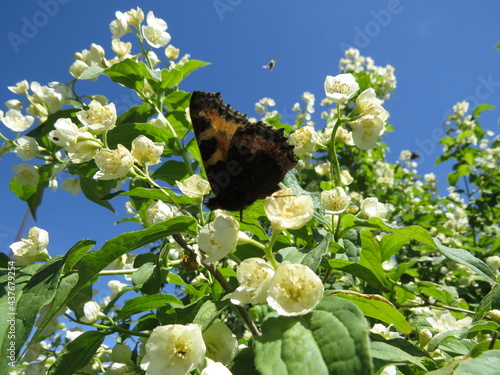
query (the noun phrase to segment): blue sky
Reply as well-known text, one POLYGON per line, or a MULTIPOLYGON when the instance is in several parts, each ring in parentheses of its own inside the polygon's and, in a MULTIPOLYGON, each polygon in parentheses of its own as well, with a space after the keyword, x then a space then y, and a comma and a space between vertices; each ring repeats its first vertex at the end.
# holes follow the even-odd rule
MULTIPOLYGON (((441 151, 436 141, 443 133, 443 120, 453 104, 464 99, 477 103, 498 104, 500 97, 500 52, 492 48, 500 42, 500 1, 492 0, 478 2, 459 0, 424 0, 290 1, 208 0, 100 1, 42 0, 12 2, 0 6, 0 48, 2 59, 0 73, 0 108, 5 111, 4 101, 17 97, 5 88, 24 79, 45 84, 52 81, 68 82, 71 78, 68 72, 75 52, 90 48, 91 43, 101 44, 107 52, 106 57, 111 58, 109 23, 114 19, 114 13, 141 6, 145 12, 152 10, 168 23, 173 45, 193 58, 213 63, 188 78, 181 86, 183 90, 221 91, 225 101, 241 112, 255 116, 254 103, 264 96, 274 98, 278 111, 288 113, 304 91, 314 92, 319 114, 325 76, 338 74, 338 61, 347 45, 359 48, 362 55, 371 56, 379 66, 389 64, 395 66, 398 83, 395 94, 385 104, 395 131, 384 138, 391 150, 387 159, 396 161, 401 150, 408 149, 419 154, 419 170, 421 174, 435 172, 444 183, 449 166, 434 167, 434 161, 441 151), (278 54, 280 58, 272 72, 261 67, 278 54)), ((36 225, 50 232, 49 252, 53 255, 63 253, 82 237, 97 240, 99 245, 118 234, 139 228, 131 224, 113 225, 121 216, 85 201, 81 194, 76 197, 60 190, 54 193, 46 191, 36 225)), ((26 205, 9 192, 8 183, 12 177, 11 166, 22 162, 11 153, 3 157, 0 163, 0 250, 7 253, 26 212, 26 205)), ((121 103, 134 97, 124 97, 103 77, 96 83, 82 83, 79 92, 92 94, 103 93, 112 101, 121 103)), ((499 116, 496 110, 484 113, 482 125, 496 131, 499 116)), ((13 136, 2 124, 1 133, 13 136)), ((123 214, 122 203, 115 206, 123 214)), ((36 224, 30 219, 27 228, 36 224)))

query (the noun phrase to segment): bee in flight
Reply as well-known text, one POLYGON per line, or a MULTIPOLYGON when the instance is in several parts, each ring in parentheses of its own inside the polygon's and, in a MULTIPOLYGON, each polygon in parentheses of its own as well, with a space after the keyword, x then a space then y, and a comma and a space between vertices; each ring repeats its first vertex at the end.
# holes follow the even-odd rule
POLYGON ((271 59, 267 65, 261 66, 265 69, 269 69, 268 70, 272 71, 276 63, 276 62, 279 58, 279 56, 274 57, 276 58, 271 59))

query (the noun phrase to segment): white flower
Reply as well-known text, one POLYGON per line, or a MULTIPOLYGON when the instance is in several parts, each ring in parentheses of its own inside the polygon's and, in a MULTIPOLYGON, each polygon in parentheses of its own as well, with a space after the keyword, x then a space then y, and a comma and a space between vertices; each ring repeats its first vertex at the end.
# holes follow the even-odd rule
POLYGON ((388 216, 389 211, 386 205, 382 203, 378 202, 377 198, 370 197, 364 199, 361 203, 360 211, 359 215, 365 218, 380 217, 378 218, 384 219, 388 216))
POLYGON ((79 180, 76 178, 68 178, 62 182, 61 187, 62 190, 68 191, 73 195, 77 195, 81 188, 79 180))
POLYGON ((142 9, 138 7, 136 9, 132 9, 124 13, 127 15, 127 21, 129 25, 132 25, 135 26, 138 30, 140 25, 144 19, 144 15, 142 9))
POLYGON ((356 103, 355 107, 353 111, 355 113, 360 113, 364 112, 368 108, 374 106, 382 106, 383 101, 377 98, 375 90, 372 88, 368 88, 361 93, 356 99, 356 103))
POLYGON ((495 255, 489 257, 485 260, 488 266, 495 272, 500 268, 500 256, 495 255))
POLYGON ((168 205, 161 201, 157 201, 149 205, 146 211, 146 215, 148 222, 152 225, 169 220, 174 216, 172 206, 168 205))
POLYGON ((89 323, 91 324, 95 322, 99 317, 104 315, 100 310, 100 306, 96 301, 92 300, 85 303, 83 308, 84 316, 82 316, 79 320, 85 323, 89 323))
MULTIPOLYGON (((19 100, 15 99, 12 99, 5 102, 5 106, 9 109, 14 109, 19 110, 22 108, 23 104, 19 100)), ((3 116, 3 111, 0 111, 0 121, 2 120, 3 116)))
POLYGON ((163 152, 164 146, 164 142, 154 142, 145 136, 144 135, 140 135, 132 141, 131 153, 139 165, 144 166, 154 165, 161 162, 161 156, 163 152))
POLYGON ((86 71, 89 67, 94 66, 98 66, 104 68, 107 66, 107 62, 105 58, 104 59, 105 52, 102 46, 92 43, 90 50, 84 50, 81 52, 77 52, 74 56, 76 60, 70 67, 69 71, 72 76, 78 79, 82 73, 86 71))
POLYGON ((124 35, 128 30, 128 22, 127 18, 128 18, 126 14, 119 11, 115 12, 116 19, 111 22, 109 26, 113 38, 118 38, 124 35))
POLYGON ((27 136, 23 136, 16 139, 17 145, 14 151, 15 154, 24 161, 29 160, 34 158, 38 153, 39 146, 37 142, 34 138, 27 136))
POLYGON ((24 81, 17 82, 15 86, 8 86, 8 89, 15 94, 28 95, 29 84, 27 80, 22 80, 24 81))
POLYGON ((178 58, 179 57, 180 49, 178 48, 176 48, 171 44, 166 47, 165 52, 166 57, 170 59, 168 60, 174 60, 178 58))
POLYGON ((326 212, 328 214, 339 214, 345 211, 349 205, 351 200, 350 196, 348 195, 342 187, 336 187, 333 189, 321 192, 321 196, 320 198, 322 207, 326 212))
POLYGON ((326 176, 330 171, 330 163, 328 162, 324 162, 326 163, 319 164, 314 167, 315 172, 319 175, 322 176, 326 176))
POLYGON ((208 360, 208 365, 202 370, 201 375, 232 375, 231 371, 225 366, 221 363, 219 362, 215 362, 209 359, 208 360))
POLYGON ((77 60, 70 66, 69 71, 72 76, 76 78, 80 77, 89 67, 86 63, 80 60, 77 60))
POLYGON ((118 39, 113 39, 112 42, 112 50, 116 53, 118 58, 117 57, 116 61, 120 61, 126 58, 131 57, 130 54, 132 48, 132 44, 129 42, 124 42, 118 39))
POLYGON ((392 331, 391 330, 392 324, 386 327, 383 324, 377 323, 369 331, 380 335, 386 339, 388 340, 398 338, 402 338, 402 337, 399 333, 392 331))
POLYGON ((340 177, 341 179, 341 183, 346 186, 351 184, 353 181, 354 180, 348 170, 341 170, 340 177))
POLYGON ((257 304, 266 302, 266 300, 269 283, 274 275, 274 271, 273 267, 260 258, 249 258, 242 261, 237 270, 237 279, 240 285, 232 294, 231 299, 232 304, 243 305, 247 303, 257 304))
POLYGON ((50 259, 50 256, 46 248, 49 242, 49 236, 48 232, 37 227, 32 227, 29 231, 28 238, 22 238, 21 241, 15 242, 10 245, 10 248, 13 252, 16 265, 21 266, 32 264, 38 261, 46 261, 50 259))
POLYGON ((204 195, 208 194, 210 191, 210 185, 208 181, 201 178, 199 175, 195 174, 182 181, 184 182, 176 181, 177 185, 181 191, 183 193, 187 196, 194 199, 202 199, 204 195))
POLYGON ((340 74, 336 76, 327 76, 325 80, 324 87, 326 96, 332 101, 336 103, 341 103, 345 102, 350 99, 356 94, 359 89, 359 85, 356 81, 354 77, 351 73, 347 73, 343 74, 340 74))
POLYGON ((309 195, 305 195, 295 196, 290 188, 285 188, 274 193, 265 199, 264 206, 265 212, 275 230, 298 229, 302 227, 313 217, 314 211, 314 207, 312 199, 309 195))
POLYGON ((312 126, 305 126, 297 130, 292 133, 289 138, 289 143, 295 147, 294 151, 296 155, 303 155, 312 153, 316 150, 319 140, 317 134, 312 126))
POLYGON ((388 365, 378 374, 381 375, 397 375, 397 367, 394 365, 388 365))
POLYGON ((99 151, 95 157, 95 162, 99 169, 99 171, 95 173, 94 178, 101 180, 108 180, 125 178, 129 172, 134 163, 134 159, 129 150, 120 144, 119 143, 116 150, 102 149, 99 151))
POLYGON ((218 210, 215 212, 216 216, 214 220, 203 227, 199 232, 197 242, 200 250, 207 254, 206 262, 211 263, 219 260, 226 256, 230 252, 235 249, 238 241, 239 224, 229 212, 218 210))
POLYGON ((70 118, 60 118, 55 122, 54 126, 55 130, 50 131, 48 136, 51 141, 55 144, 61 147, 66 148, 71 146, 75 146, 78 141, 79 129, 77 125, 72 122, 70 118))
POLYGON ((96 155, 98 151, 102 146, 102 143, 91 133, 86 130, 86 126, 78 129, 77 143, 73 146, 66 147, 64 148, 72 162, 77 164, 89 161, 93 159, 96 155))
POLYGON ((213 324, 203 333, 203 337, 206 347, 206 356, 215 361, 227 365, 233 360, 237 353, 238 349, 238 341, 226 324, 219 322, 214 324, 213 324))
MULTIPOLYGON (((341 142, 349 146, 353 146, 354 144, 353 136, 351 131, 347 131, 347 130, 341 127, 339 127, 336 132, 335 137, 336 141, 341 142)), ((328 140, 331 136, 331 134, 329 138, 328 136, 328 140)), ((328 130, 328 129, 329 128, 325 129, 328 130)))
POLYGON ((92 100, 90 104, 88 105, 89 109, 87 110, 82 110, 77 113, 77 117, 82 123, 84 125, 96 132, 106 132, 115 127, 117 117, 115 105, 113 103, 103 106, 100 102, 96 100, 92 100))
POLYGON ((112 363, 110 366, 106 367, 105 373, 103 374, 108 375, 130 375, 135 374, 135 372, 125 364, 121 363, 112 363))
POLYGON ((96 154, 98 150, 102 145, 98 139, 84 127, 80 128, 69 119, 67 118, 61 118, 54 123, 55 130, 51 131, 48 136, 53 143, 63 148, 68 154, 73 163, 81 163, 92 160, 96 154))
POLYGON ((156 327, 151 334, 145 345, 146 353, 141 362, 141 369, 145 370, 147 375, 185 375, 196 367, 202 364, 205 354, 206 348, 204 344, 200 327, 195 324, 190 324, 186 325, 169 325, 156 327))
POLYGON ((293 264, 285 260, 278 268, 270 283, 267 299, 268 304, 281 315, 290 316, 302 315, 310 311, 319 303, 323 296, 324 288, 320 278, 307 266, 299 264, 293 264))
POLYGON ((3 123, 6 127, 15 132, 22 132, 30 128, 34 121, 34 117, 29 115, 25 116, 19 111, 15 109, 9 109, 5 114, 2 120, 3 123))
POLYGON ((166 32, 167 28, 167 23, 162 19, 155 17, 153 12, 151 10, 147 15, 146 22, 147 20, 147 26, 143 25, 142 28, 142 32, 147 42, 154 48, 159 48, 164 46, 168 44, 171 38, 169 34, 166 32))
POLYGON ((363 150, 368 150, 376 147, 379 139, 385 130, 385 124, 383 120, 379 117, 371 115, 367 115, 355 120, 349 123, 352 129, 352 135, 355 146, 363 150))
POLYGON ((426 319, 431 325, 433 329, 440 332, 450 330, 456 329, 460 329, 464 327, 472 324, 472 318, 468 317, 458 320, 448 311, 438 311, 435 317, 427 317, 426 319))
POLYGON ((127 287, 127 284, 121 283, 120 281, 116 280, 112 280, 107 283, 108 288, 112 291, 111 292, 110 298, 113 299, 126 287, 127 287))
POLYGON ((16 182, 21 185, 25 185, 36 186, 39 180, 39 173, 36 167, 30 164, 18 164, 13 167, 12 170, 16 175, 16 182))

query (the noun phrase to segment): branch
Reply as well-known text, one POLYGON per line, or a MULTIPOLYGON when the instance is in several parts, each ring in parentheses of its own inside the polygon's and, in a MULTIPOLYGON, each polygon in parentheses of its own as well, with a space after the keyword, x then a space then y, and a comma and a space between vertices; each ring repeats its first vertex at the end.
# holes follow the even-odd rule
MULTIPOLYGON (((202 261, 201 263, 213 276, 219 283, 226 292, 231 292, 232 288, 224 277, 213 264, 208 264, 202 261)), ((246 309, 241 306, 235 305, 236 308, 245 322, 249 330, 256 336, 260 336, 261 333, 256 325, 251 318, 246 309)), ((180 234, 174 234, 173 237, 176 242, 182 247, 188 256, 195 254, 193 250, 180 234)))

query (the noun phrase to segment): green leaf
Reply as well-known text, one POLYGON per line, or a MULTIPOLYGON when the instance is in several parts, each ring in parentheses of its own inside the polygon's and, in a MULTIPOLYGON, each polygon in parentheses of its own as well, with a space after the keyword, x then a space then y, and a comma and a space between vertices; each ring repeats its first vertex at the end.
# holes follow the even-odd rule
POLYGON ((37 167, 39 178, 37 185, 33 186, 27 185, 22 185, 17 182, 17 178, 15 175, 11 181, 10 186, 11 191, 21 199, 27 203, 30 210, 31 214, 36 221, 36 213, 37 209, 42 201, 44 191, 49 185, 49 181, 52 174, 54 168, 54 164, 45 164, 37 167))
POLYGON ((164 149, 163 156, 170 156, 174 151, 178 152, 174 149, 175 145, 175 136, 168 130, 152 124, 146 123, 123 123, 118 125, 108 133, 108 143, 111 148, 116 148, 118 143, 131 150, 132 141, 139 136, 143 135, 155 142, 163 142, 166 146, 164 149))
POLYGON ((231 369, 232 374, 245 375, 259 375, 255 367, 254 360, 254 355, 252 347, 247 347, 241 350, 240 350, 234 359, 233 363, 234 363, 231 369))
POLYGON ((177 68, 182 72, 183 76, 183 78, 186 78, 189 74, 198 69, 207 65, 210 65, 210 63, 198 60, 188 60, 187 62, 182 65, 177 65, 177 68))
POLYGON ((66 253, 65 257, 65 261, 64 272, 70 271, 74 264, 76 264, 94 245, 95 247, 96 242, 88 239, 83 239, 77 243, 66 253))
POLYGON ((160 167, 156 169, 152 175, 152 178, 162 180, 166 182, 171 186, 175 186, 176 180, 181 181, 185 178, 190 175, 185 163, 181 161, 175 160, 169 160, 164 162, 160 167))
POLYGON ((80 187, 86 198, 95 203, 106 208, 115 213, 116 212, 112 206, 108 201, 103 199, 107 195, 111 192, 112 189, 116 187, 116 181, 110 180, 108 181, 96 180, 90 177, 86 177, 80 176, 80 187))
POLYGON ((95 277, 98 273, 115 260, 122 255, 166 237, 173 234, 184 233, 196 234, 196 219, 186 216, 177 216, 167 221, 156 224, 146 229, 133 232, 128 232, 107 241, 100 250, 88 254, 80 261, 79 266, 80 281, 78 285, 82 285, 95 277))
POLYGON ((472 116, 475 118, 479 117, 485 109, 486 110, 491 110, 495 109, 495 107, 494 105, 486 104, 479 104, 474 110, 472 116))
POLYGON ((183 78, 183 74, 181 70, 177 68, 174 68, 169 70, 167 69, 163 69, 161 73, 161 80, 160 89, 164 90, 168 88, 173 88, 179 84, 183 78))
POLYGON ((403 363, 412 364, 426 371, 426 368, 420 363, 421 359, 419 357, 415 357, 404 351, 394 346, 388 344, 384 342, 375 341, 371 343, 371 352, 373 357, 381 360, 385 362, 394 363, 403 363))
POLYGON ((406 227, 400 227, 386 223, 381 218, 371 218, 366 220, 360 219, 352 215, 345 215, 342 219, 343 232, 344 232, 351 228, 355 228, 378 229, 400 234, 401 235, 409 239, 416 240, 434 248, 435 246, 432 238, 424 228, 414 225, 406 227))
POLYGON ((364 230, 360 232, 360 234, 362 249, 360 255, 359 264, 371 270, 375 274, 377 278, 384 286, 388 287, 388 282, 382 264, 381 248, 379 243, 371 232, 364 230))
POLYGON ((384 292, 388 292, 390 291, 377 277, 370 269, 361 265, 357 263, 348 261, 343 259, 331 259, 327 261, 331 267, 353 275, 363 280, 375 288, 380 290, 384 292))
POLYGON ((337 374, 363 375, 372 373, 367 333, 368 327, 363 315, 355 305, 348 301, 335 297, 330 296, 324 298, 313 311, 305 315, 297 317, 272 317, 267 319, 262 326, 263 335, 256 338, 254 346, 256 367, 262 375, 270 374, 277 375, 312 374, 316 375, 337 374))
MULTIPOLYGON (((7 263, 6 268, 0 268, 0 316, 4 317, 4 323, 0 325, 0 340, 2 353, 10 353, 13 339, 11 329, 13 322, 11 319, 14 319, 16 344, 15 343, 16 356, 21 349, 25 338, 20 336, 26 331, 28 335, 30 328, 24 326, 23 322, 15 315, 18 311, 19 302, 22 296, 24 287, 29 281, 33 274, 40 268, 41 264, 31 265, 20 268, 13 269, 7 263)), ((8 368, 7 364, 11 360, 0 360, 0 373, 7 373, 8 368)))
POLYGON ((83 72, 78 78, 80 80, 94 80, 96 79, 102 74, 105 69, 97 65, 92 65, 83 72))
POLYGON ((58 355, 55 362, 48 371, 48 375, 60 375, 75 374, 80 369, 88 364, 104 340, 106 336, 103 332, 91 331, 89 332, 85 332, 72 341, 68 343, 58 355))
MULTIPOLYGON (((38 269, 29 280, 23 289, 23 293, 19 299, 16 308, 16 347, 20 349, 30 334, 40 308, 46 304, 51 302, 55 295, 64 264, 63 256, 61 255, 51 259, 38 268, 38 269)), ((46 325, 42 322, 37 329, 41 330, 46 325)))
POLYGON ((145 254, 139 254, 134 261, 134 267, 139 269, 132 274, 132 282, 136 289, 140 289, 143 294, 152 295, 160 292, 161 284, 161 272, 158 260, 158 255, 153 253, 147 253, 145 254))
POLYGON ((201 325, 204 330, 206 328, 213 323, 215 319, 217 319, 221 311, 230 304, 229 300, 216 302, 208 300, 202 304, 196 314, 192 321, 194 323, 201 325))
POLYGON ((358 306, 365 316, 368 316, 379 320, 388 324, 392 324, 406 334, 410 334, 412 331, 411 327, 402 314, 396 309, 392 303, 382 296, 376 295, 363 294, 354 292, 335 292, 335 296, 351 301, 358 306))
POLYGON ((163 187, 162 191, 158 189, 140 187, 136 187, 128 191, 124 191, 119 193, 121 195, 147 199, 160 200, 168 203, 172 203, 179 200, 180 197, 176 197, 174 193, 170 189, 163 187), (171 199, 165 195, 164 191, 168 193, 171 199))
POLYGON ((395 255, 400 251, 402 246, 406 245, 409 241, 408 238, 398 233, 394 233, 389 235, 385 235, 380 241, 381 253, 381 258, 382 262, 386 261, 395 255))
POLYGON ((112 81, 139 92, 142 92, 144 87, 144 80, 152 78, 146 66, 143 62, 137 62, 131 59, 127 59, 112 65, 103 72, 103 74, 107 75, 112 81))
POLYGON ((444 255, 449 259, 460 264, 467 266, 481 277, 491 284, 497 284, 496 276, 490 268, 482 261, 474 256, 466 250, 457 248, 450 248, 443 245, 441 243, 438 239, 434 239, 435 247, 444 255))
POLYGON ((116 320, 120 321, 130 317, 133 315, 147 311, 152 311, 171 303, 182 305, 182 302, 176 297, 171 295, 159 294, 153 295, 148 295, 136 297, 128 300, 118 314, 116 320))

